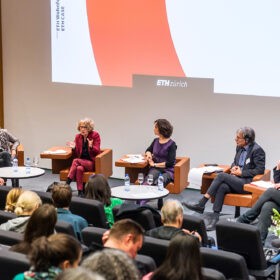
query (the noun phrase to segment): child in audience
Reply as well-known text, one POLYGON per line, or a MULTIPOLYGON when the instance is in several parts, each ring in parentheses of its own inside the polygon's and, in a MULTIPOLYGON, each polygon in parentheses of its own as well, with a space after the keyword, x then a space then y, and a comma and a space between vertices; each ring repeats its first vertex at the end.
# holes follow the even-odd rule
POLYGON ((118 205, 121 205, 123 202, 123 200, 116 198, 112 198, 111 195, 111 189, 109 185, 108 181, 104 176, 100 174, 96 174, 91 177, 86 185, 85 190, 85 198, 98 200, 104 204, 104 209, 109 226, 112 227, 113 223, 114 223, 113 208, 118 205))
POLYGON ((23 193, 23 189, 21 188, 12 188, 8 193, 6 199, 5 211, 8 212, 14 213, 14 212, 19 196, 23 193))
POLYGON ((79 263, 81 259, 82 251, 80 243, 73 237, 69 235, 65 234, 57 233, 59 234, 54 234, 48 237, 43 236, 43 237, 38 238, 32 242, 31 249, 28 255, 30 262, 31 266, 30 270, 19 274, 14 277, 14 280, 35 279, 45 279, 52 280, 56 279, 56 276, 65 269, 74 267, 78 267, 79 263))
POLYGON ((13 231, 21 233, 24 233, 27 223, 30 217, 35 210, 41 205, 42 205, 42 202, 40 198, 35 192, 26 190, 28 191, 25 191, 19 196, 14 212, 18 217, 10 220, 0 225, 0 229, 5 230, 13 231))
POLYGON ((43 236, 47 237, 54 233, 55 229, 55 225, 57 221, 57 214, 56 210, 54 206, 49 204, 44 204, 33 212, 29 219, 24 233, 24 237, 23 241, 19 243, 12 246, 9 250, 21 253, 26 254, 30 251, 31 247, 31 243, 37 238, 43 236))
POLYGON ((177 280, 203 280, 201 269, 200 253, 199 249, 200 245, 199 244, 198 239, 190 235, 176 235, 170 242, 164 262, 152 273, 147 274, 142 280, 170 280, 168 279, 177 280))

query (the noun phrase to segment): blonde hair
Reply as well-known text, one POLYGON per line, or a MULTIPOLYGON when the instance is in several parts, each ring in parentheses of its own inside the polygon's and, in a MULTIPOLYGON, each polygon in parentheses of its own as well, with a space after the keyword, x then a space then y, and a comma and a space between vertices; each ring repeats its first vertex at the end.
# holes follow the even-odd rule
POLYGON ((42 202, 40 198, 35 192, 26 190, 28 191, 25 191, 20 195, 16 204, 16 209, 15 207, 14 213, 19 216, 19 215, 30 214, 35 210, 41 205, 42 205, 42 202))
POLYGON ((5 211, 10 212, 14 212, 16 205, 17 202, 19 197, 23 192, 24 191, 20 188, 12 188, 8 193, 6 199, 5 211))
POLYGON ((166 200, 161 210, 161 216, 163 225, 164 224, 168 223, 172 223, 176 222, 177 217, 182 216, 183 214, 183 207, 181 203, 177 200, 171 199, 167 199, 169 200, 166 200))
POLYGON ((86 127, 89 133, 90 132, 94 130, 94 124, 93 120, 92 120, 88 118, 83 118, 85 119, 81 119, 78 123, 77 128, 78 131, 80 131, 80 126, 82 126, 82 125, 86 127))

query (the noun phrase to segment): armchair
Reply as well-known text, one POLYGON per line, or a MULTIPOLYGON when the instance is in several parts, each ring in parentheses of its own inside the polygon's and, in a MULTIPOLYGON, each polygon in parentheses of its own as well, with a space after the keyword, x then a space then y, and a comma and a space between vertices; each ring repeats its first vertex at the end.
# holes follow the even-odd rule
POLYGON ((20 166, 24 166, 24 148, 22 144, 18 145, 17 149, 16 153, 17 152, 18 165, 20 166))
MULTIPOLYGON (((95 171, 93 172, 84 172, 83 178, 83 182, 86 183, 91 175, 98 174, 102 174, 107 178, 112 175, 112 149, 101 149, 101 153, 100 154, 96 156, 95 163, 95 171)), ((67 179, 68 174, 70 170, 70 165, 68 168, 60 170, 59 175, 60 173, 60 180, 62 181, 66 181, 67 179)))

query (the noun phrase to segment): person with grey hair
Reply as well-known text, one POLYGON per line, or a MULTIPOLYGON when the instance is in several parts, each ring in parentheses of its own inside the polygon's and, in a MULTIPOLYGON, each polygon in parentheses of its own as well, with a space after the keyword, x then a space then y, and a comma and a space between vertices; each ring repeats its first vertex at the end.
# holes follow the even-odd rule
POLYGON ((177 200, 171 199, 169 199, 165 201, 161 210, 161 220, 163 224, 163 226, 157 227, 150 230, 146 231, 145 235, 150 236, 156 238, 168 240, 172 239, 174 236, 179 235, 192 235, 196 236, 201 242, 201 238, 200 235, 196 232, 190 232, 190 231, 186 229, 182 229, 183 219, 183 207, 181 203, 177 200))
POLYGON ((56 280, 106 280, 102 276, 98 274, 93 272, 88 269, 81 267, 77 267, 75 268, 69 268, 61 272, 56 278, 56 280))
POLYGON ((75 140, 72 142, 67 142, 67 145, 73 149, 74 158, 67 178, 67 183, 69 186, 72 180, 76 180, 77 184, 78 195, 82 197, 84 193, 83 184, 83 173, 86 171, 94 171, 95 167, 95 158, 100 152, 100 142, 101 144, 100 136, 98 132, 94 130, 94 123, 90 118, 86 118, 79 121, 77 127, 79 133, 75 136, 75 140))
POLYGON ((213 209, 213 216, 206 228, 208 230, 214 230, 217 222, 218 222, 220 213, 224 202, 224 198, 227 193, 246 193, 243 188, 244 184, 250 183, 255 175, 263 174, 265 170, 265 152, 255 141, 255 133, 253 129, 249 127, 243 127, 237 130, 235 140, 237 145, 234 160, 231 166, 230 173, 222 173, 218 174, 211 184, 208 190, 198 202, 183 202, 183 205, 192 210, 202 214, 204 211, 206 203, 211 197, 215 198, 213 209))
POLYGON ((96 272, 102 276, 107 280, 139 280, 140 278, 139 273, 133 261, 127 254, 120 250, 112 249, 105 249, 95 253, 86 258, 82 263, 82 267, 89 269, 94 272, 96 272))

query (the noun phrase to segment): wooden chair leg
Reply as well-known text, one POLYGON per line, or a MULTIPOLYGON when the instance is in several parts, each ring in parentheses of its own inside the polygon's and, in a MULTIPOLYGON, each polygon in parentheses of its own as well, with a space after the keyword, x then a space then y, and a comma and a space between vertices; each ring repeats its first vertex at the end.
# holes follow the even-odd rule
POLYGON ((235 218, 238 218, 240 215, 240 206, 235 206, 235 218))

